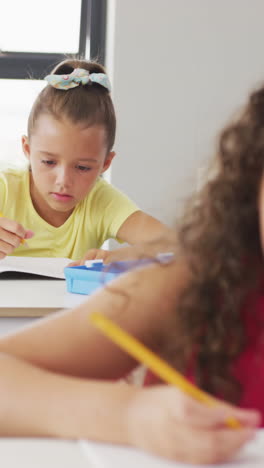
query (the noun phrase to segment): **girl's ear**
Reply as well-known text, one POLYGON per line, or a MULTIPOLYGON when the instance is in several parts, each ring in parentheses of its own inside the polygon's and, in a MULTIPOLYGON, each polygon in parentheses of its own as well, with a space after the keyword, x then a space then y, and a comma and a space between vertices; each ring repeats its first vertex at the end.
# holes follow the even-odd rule
POLYGON ((106 157, 101 173, 105 172, 110 166, 114 157, 115 157, 116 153, 114 152, 109 152, 107 156, 106 157))
POLYGON ((23 152, 27 159, 30 159, 30 147, 28 137, 25 135, 23 135, 21 141, 22 142, 22 146, 23 152))

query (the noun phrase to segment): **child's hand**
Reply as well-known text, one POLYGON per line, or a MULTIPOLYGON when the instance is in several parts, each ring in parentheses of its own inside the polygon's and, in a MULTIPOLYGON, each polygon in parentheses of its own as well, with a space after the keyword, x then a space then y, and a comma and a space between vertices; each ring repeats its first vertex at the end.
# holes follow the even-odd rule
POLYGON ((129 247, 124 247, 108 251, 109 250, 97 249, 91 249, 87 251, 85 255, 81 260, 70 263, 69 266, 75 266, 84 265, 86 260, 94 260, 101 259, 106 264, 117 261, 121 261, 134 260, 140 258, 140 253, 142 257, 142 251, 140 247, 134 246, 127 246, 129 247))
POLYGON ((7 255, 11 254, 14 250, 14 249, 18 247, 23 240, 24 239, 30 239, 35 234, 31 231, 26 229, 18 223, 14 221, 4 217, 0 217, 0 259, 3 259, 7 255))
POLYGON ((254 437, 255 431, 260 422, 260 414, 252 410, 242 410, 227 404, 209 407, 194 400, 172 386, 159 385, 151 388, 139 389, 137 393, 133 396, 128 409, 128 443, 167 458, 187 463, 200 464, 207 464, 220 463, 230 458, 248 441, 254 437), (227 427, 225 422, 230 416, 241 422, 241 429, 232 429, 227 427))
POLYGON ((109 251, 101 249, 91 249, 89 250, 88 250, 84 257, 80 260, 78 261, 72 262, 67 266, 75 266, 84 265, 86 260, 95 260, 99 259, 103 260, 103 263, 110 263, 111 260, 109 261, 111 253, 111 251, 109 251))

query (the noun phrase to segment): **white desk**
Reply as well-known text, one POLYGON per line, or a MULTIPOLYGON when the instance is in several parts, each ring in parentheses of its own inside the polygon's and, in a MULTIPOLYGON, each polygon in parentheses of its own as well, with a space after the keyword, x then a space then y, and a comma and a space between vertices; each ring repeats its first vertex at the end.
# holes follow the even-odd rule
POLYGON ((0 278, 0 316, 17 316, 32 317, 41 316, 54 311, 64 308, 70 308, 75 306, 84 301, 88 297, 84 295, 67 293, 65 280, 45 279, 7 279, 1 280, 0 278))
POLYGON ((65 280, 41 279, 0 279, 0 336, 37 318, 62 309, 74 307, 87 299, 87 295, 72 294, 67 292, 65 280))

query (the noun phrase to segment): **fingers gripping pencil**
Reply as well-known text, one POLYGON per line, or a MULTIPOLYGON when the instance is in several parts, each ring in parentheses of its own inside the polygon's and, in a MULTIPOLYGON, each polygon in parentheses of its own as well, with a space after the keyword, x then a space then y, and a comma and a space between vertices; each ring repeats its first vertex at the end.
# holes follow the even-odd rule
MULTIPOLYGON (((27 247, 28 245, 25 238, 21 238, 20 243, 21 244, 22 244, 27 247)), ((5 216, 3 214, 1 211, 0 213, 0 218, 5 216)))
MULTIPOLYGON (((174 385, 195 399, 209 406, 219 405, 220 403, 217 399, 204 392, 191 383, 182 375, 160 358, 131 335, 123 330, 109 319, 99 313, 95 312, 89 316, 92 323, 106 335, 106 336, 140 362, 148 366, 152 371, 166 382, 170 384, 174 385)), ((233 429, 242 427, 238 421, 231 417, 226 419, 226 425, 233 429)))

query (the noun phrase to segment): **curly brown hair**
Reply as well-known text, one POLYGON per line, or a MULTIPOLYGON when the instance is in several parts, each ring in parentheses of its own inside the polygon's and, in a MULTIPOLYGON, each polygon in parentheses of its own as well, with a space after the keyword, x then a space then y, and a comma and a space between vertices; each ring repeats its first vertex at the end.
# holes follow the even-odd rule
POLYGON ((174 331, 164 353, 174 365, 186 373, 193 366, 197 383, 208 392, 219 395, 230 401, 237 402, 240 394, 240 386, 232 376, 232 364, 243 349, 246 343, 241 310, 244 301, 251 290, 258 286, 262 271, 262 253, 259 222, 258 201, 264 161, 264 86, 251 94, 245 107, 235 119, 221 133, 210 176, 205 185, 192 199, 187 207, 179 226, 178 235, 179 246, 187 260, 191 273, 191 281, 182 295, 174 319, 174 331))

